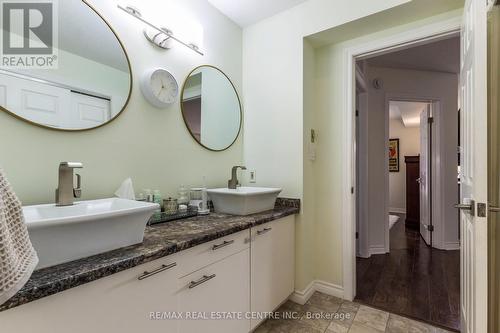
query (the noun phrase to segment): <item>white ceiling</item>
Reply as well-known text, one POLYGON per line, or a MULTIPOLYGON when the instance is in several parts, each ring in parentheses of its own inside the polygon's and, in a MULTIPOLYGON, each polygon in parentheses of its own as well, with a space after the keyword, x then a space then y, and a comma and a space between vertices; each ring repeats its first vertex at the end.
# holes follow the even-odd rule
POLYGON ((389 9, 391 10, 386 10, 348 22, 344 24, 307 36, 307 39, 315 49, 327 45, 334 44, 379 32, 407 24, 411 22, 422 20, 454 10, 461 9, 464 7, 464 0, 413 0, 389 9))
POLYGON ((420 127, 420 115, 422 111, 424 111, 428 104, 429 103, 418 102, 394 101, 390 101, 389 106, 389 113, 390 119, 401 120, 405 127, 420 127))
POLYGON ((368 59, 368 65, 376 67, 382 67, 399 68, 421 70, 436 71, 452 73, 459 73, 460 69, 460 37, 456 37, 411 48, 383 55, 368 59))
POLYGON ((76 54, 99 63, 107 65, 126 72, 130 71, 122 49, 118 41, 113 33, 102 19, 92 10, 80 0, 65 0, 58 2, 58 18, 59 48, 71 53, 76 54))
POLYGON ((308 0, 208 0, 211 4, 241 27, 246 27, 266 18, 270 17, 282 11, 286 10, 306 1, 308 0))

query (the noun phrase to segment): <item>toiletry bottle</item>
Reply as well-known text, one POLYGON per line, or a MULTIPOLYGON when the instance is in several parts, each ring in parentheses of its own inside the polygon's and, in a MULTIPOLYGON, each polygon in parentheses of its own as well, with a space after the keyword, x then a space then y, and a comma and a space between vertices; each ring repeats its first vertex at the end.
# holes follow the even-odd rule
POLYGON ((154 201, 153 199, 153 195, 151 190, 149 189, 144 189, 144 191, 147 203, 148 202, 152 202, 154 201))
POLYGON ((187 188, 184 187, 184 185, 181 185, 179 189, 178 194, 179 197, 177 201, 179 205, 188 205, 189 203, 189 196, 187 188))
POLYGON ((202 215, 206 215, 210 214, 210 211, 208 207, 208 194, 206 189, 205 187, 201 189, 201 193, 202 197, 201 202, 201 206, 199 210, 198 209, 198 214, 202 215))
POLYGON ((155 190, 153 193, 153 202, 159 204, 160 206, 158 210, 155 212, 161 212, 162 198, 161 192, 159 190, 155 190))

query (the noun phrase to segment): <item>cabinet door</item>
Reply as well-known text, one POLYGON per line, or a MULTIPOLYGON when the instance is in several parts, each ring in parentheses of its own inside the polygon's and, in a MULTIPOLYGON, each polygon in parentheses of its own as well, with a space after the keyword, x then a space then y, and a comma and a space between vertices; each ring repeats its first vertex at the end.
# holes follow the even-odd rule
MULTIPOLYGON (((291 216, 253 228, 251 232, 252 237, 251 250, 251 312, 267 312, 275 310, 279 305, 289 297, 294 290, 295 234, 294 216, 291 216)), ((256 327, 263 319, 252 319, 252 329, 256 327)))
POLYGON ((186 318, 179 322, 180 333, 222 333, 226 332, 237 333, 247 333, 250 329, 250 320, 246 316, 250 308, 250 295, 249 248, 199 270, 187 276, 180 279, 178 289, 179 311, 186 318), (219 314, 227 314, 241 314, 240 318, 235 317, 227 319, 215 317, 219 314))
POLYGON ((161 315, 152 318, 151 312, 177 312, 177 300, 175 295, 177 278, 177 267, 173 266, 176 258, 166 257, 98 280, 0 313, 0 332, 33 333, 35 328, 37 333, 59 333, 118 332, 122 333, 153 332, 177 332, 178 321, 173 320, 154 320, 159 318, 163 319, 161 315), (139 280, 146 270, 153 273, 158 269, 162 270, 146 278, 139 280))

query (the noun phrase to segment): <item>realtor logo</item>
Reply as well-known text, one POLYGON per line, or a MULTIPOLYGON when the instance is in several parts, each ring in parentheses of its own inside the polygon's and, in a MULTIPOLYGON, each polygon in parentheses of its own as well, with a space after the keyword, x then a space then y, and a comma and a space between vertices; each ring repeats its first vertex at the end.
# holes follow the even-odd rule
POLYGON ((2 46, 0 67, 7 68, 18 68, 57 69, 57 3, 53 0, 40 1, 32 2, 28 1, 0 0, 1 8, 2 29, 1 38, 2 38, 1 45, 2 46))

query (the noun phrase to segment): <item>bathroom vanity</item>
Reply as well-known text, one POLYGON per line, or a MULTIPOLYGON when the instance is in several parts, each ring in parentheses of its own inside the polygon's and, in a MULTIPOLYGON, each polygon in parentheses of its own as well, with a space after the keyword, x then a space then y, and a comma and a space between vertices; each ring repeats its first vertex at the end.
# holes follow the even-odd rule
POLYGON ((263 320, 260 313, 272 311, 285 301, 294 290, 295 214, 299 212, 299 202, 280 200, 274 210, 247 216, 237 216, 213 213, 208 216, 200 216, 183 220, 147 227, 144 243, 36 271, 23 289, 8 302, 0 306, 0 326, 7 331, 31 333, 35 326, 40 333, 112 331, 117 332, 249 332, 263 320))

